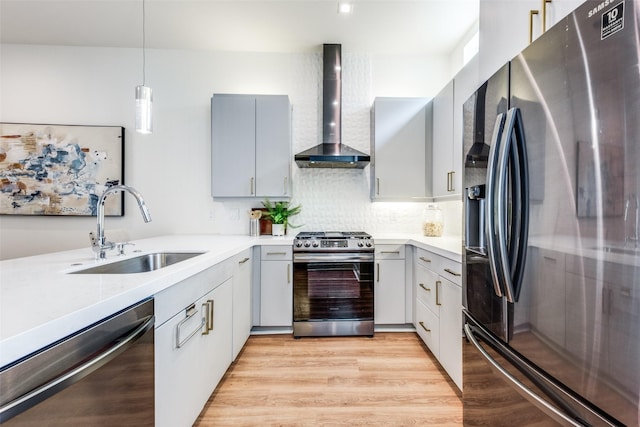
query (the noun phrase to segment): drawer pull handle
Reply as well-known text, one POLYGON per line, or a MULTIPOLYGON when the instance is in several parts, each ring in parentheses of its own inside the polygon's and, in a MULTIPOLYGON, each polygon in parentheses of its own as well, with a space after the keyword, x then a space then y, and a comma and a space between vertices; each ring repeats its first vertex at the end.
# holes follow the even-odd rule
POLYGON ((431 260, 424 257, 420 257, 420 261, 421 259, 422 261, 430 263, 431 261, 431 260))
POLYGON ((290 277, 290 268, 291 268, 290 264, 287 264, 287 283, 290 283, 291 282, 290 277))
POLYGON ((458 273, 451 270, 447 268, 445 268, 444 271, 452 275, 457 277, 461 276, 461 273, 458 273))
POLYGON ((195 304, 193 304, 186 309, 187 316, 177 324, 176 339, 176 344, 177 348, 180 348, 201 330, 206 323, 206 318, 202 316, 200 324, 185 338, 183 339, 180 338, 180 333, 182 325, 198 313, 198 309, 195 309, 195 304))
POLYGON ((380 254, 395 254, 399 255, 400 253, 400 251, 380 251, 380 254))
POLYGON ((429 291, 430 293, 431 289, 426 287, 423 283, 419 283, 419 286, 425 290, 425 291, 429 291))
POLYGON ((244 258, 243 260, 239 261, 239 264, 243 264, 247 262, 250 258, 246 257, 248 258, 244 258))
POLYGON ((437 282, 436 280, 436 304, 437 306, 441 306, 442 304, 440 303, 439 286, 440 285, 441 287, 442 282, 438 280, 437 282))
POLYGON ((380 265, 379 263, 375 264, 377 265, 376 282, 380 282, 380 265))
POLYGON ((285 252, 267 252, 266 255, 281 255, 283 256, 288 254, 285 252))
POLYGON ((425 328, 424 322, 420 321, 419 324, 426 332, 431 332, 431 329, 430 329, 426 327, 425 328))

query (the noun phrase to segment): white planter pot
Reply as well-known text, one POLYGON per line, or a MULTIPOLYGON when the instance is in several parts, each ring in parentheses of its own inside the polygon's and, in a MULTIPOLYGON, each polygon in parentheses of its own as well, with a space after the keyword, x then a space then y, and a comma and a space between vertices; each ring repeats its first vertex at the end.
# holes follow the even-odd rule
POLYGON ((285 225, 283 224, 272 224, 272 235, 275 236, 284 236, 285 234, 285 225))

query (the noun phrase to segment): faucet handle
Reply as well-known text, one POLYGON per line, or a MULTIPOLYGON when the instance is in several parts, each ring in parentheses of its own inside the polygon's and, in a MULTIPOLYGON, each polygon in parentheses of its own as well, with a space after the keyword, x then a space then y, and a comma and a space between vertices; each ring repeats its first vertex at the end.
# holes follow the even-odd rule
POLYGON ((125 252, 125 246, 129 245, 134 246, 135 246, 135 243, 127 242, 121 242, 116 244, 116 248, 118 253, 118 255, 126 255, 125 252))

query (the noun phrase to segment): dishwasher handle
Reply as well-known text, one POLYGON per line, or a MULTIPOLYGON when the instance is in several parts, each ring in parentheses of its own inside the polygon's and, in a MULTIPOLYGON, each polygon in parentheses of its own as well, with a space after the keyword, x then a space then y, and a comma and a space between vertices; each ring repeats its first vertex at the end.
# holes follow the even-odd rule
POLYGON ((106 350, 79 366, 57 377, 8 403, 0 408, 0 423, 4 422, 9 419, 21 413, 72 385, 111 361, 130 348, 139 339, 154 327, 155 318, 152 314, 142 319, 142 324, 133 329, 127 334, 113 341, 111 346, 106 350))

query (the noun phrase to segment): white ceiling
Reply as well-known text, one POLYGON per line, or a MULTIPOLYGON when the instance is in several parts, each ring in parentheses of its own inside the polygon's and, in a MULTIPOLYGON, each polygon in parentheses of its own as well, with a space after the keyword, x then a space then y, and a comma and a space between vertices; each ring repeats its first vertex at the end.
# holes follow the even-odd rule
MULTIPOLYGON (((478 18, 478 0, 353 0, 354 10, 351 15, 337 15, 338 0, 145 0, 146 18, 146 48, 154 48, 265 52, 318 52, 322 43, 341 43, 345 52, 417 55, 450 53, 476 23, 478 18)), ((0 42, 5 43, 116 47, 142 47, 142 0, 0 0, 0 42)))

